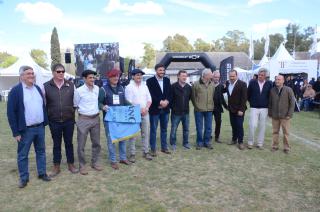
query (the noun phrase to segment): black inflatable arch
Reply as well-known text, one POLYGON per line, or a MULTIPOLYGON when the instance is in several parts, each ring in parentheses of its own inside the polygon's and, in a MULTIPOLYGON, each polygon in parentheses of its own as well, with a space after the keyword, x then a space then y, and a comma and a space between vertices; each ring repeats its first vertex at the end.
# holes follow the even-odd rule
POLYGON ((211 60, 206 53, 198 53, 194 52, 196 53, 165 53, 167 54, 163 57, 159 63, 163 64, 165 67, 166 68, 168 67, 171 62, 200 62, 205 66, 203 67, 209 68, 213 71, 217 70, 216 69, 216 67, 214 64, 211 60))

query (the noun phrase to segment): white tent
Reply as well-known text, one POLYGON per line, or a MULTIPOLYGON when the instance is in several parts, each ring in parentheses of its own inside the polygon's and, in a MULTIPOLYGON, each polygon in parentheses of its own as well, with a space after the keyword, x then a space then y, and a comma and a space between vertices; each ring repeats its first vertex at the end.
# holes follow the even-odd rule
POLYGON ((19 82, 19 68, 24 65, 26 65, 31 66, 34 70, 36 77, 36 84, 42 86, 43 84, 44 83, 52 78, 52 72, 48 71, 36 64, 29 54, 19 57, 18 61, 12 65, 7 68, 0 71, 0 90, 8 90, 12 88, 13 86, 19 82))
POLYGON ((256 74, 261 67, 265 68, 269 70, 270 81, 275 79, 273 78, 279 74, 295 74, 304 73, 308 74, 308 78, 310 79, 317 76, 317 60, 294 60, 294 59, 289 53, 286 49, 283 43, 282 42, 276 52, 270 60, 265 64, 259 68, 254 70, 254 74, 255 72, 256 74))
POLYGON ((249 82, 253 77, 254 73, 250 70, 249 72, 249 70, 245 70, 239 67, 235 67, 234 70, 236 70, 238 74, 238 78, 243 81, 247 83, 247 86, 249 82))
MULTIPOLYGON (((29 54, 25 54, 24 56, 19 57, 18 61, 12 65, 5 69, 0 70, 0 91, 5 90, 9 90, 15 85, 19 82, 19 68, 24 65, 31 66, 33 69, 35 73, 36 77, 36 84, 42 87, 45 82, 49 81, 52 77, 52 72, 45 69, 41 67, 33 60, 29 54)), ((75 77, 71 75, 66 73, 65 76, 68 80, 70 78, 74 78, 75 77)))

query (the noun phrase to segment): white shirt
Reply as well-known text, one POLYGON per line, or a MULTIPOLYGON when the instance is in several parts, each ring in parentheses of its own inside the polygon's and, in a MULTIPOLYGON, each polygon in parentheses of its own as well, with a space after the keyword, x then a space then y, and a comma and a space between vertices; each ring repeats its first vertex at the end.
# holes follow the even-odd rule
POLYGON ((22 83, 23 89, 23 102, 24 102, 26 126, 29 126, 37 124, 44 122, 43 109, 43 100, 40 93, 39 92, 35 86, 33 84, 30 88, 24 83, 22 83))
POLYGON ((86 84, 85 84, 78 88, 77 87, 74 97, 74 106, 77 107, 78 107, 78 111, 80 114, 89 116, 94 115, 99 113, 98 103, 99 91, 99 87, 95 85, 94 85, 92 90, 90 90, 86 84))
POLYGON ((140 105, 140 108, 144 108, 147 106, 147 102, 152 102, 151 96, 148 87, 144 84, 142 83, 138 86, 132 79, 130 83, 126 88, 125 91, 125 96, 126 98, 131 104, 136 105, 140 105))
POLYGON ((263 87, 265 83, 265 79, 263 82, 261 82, 258 80, 259 87, 260 89, 260 94, 262 91, 263 87))
POLYGON ((162 92, 163 94, 163 78, 161 78, 161 79, 156 76, 155 76, 158 82, 162 92))
POLYGON ((232 85, 231 80, 228 87, 228 89, 230 96, 231 96, 236 83, 238 80, 236 80, 232 85))

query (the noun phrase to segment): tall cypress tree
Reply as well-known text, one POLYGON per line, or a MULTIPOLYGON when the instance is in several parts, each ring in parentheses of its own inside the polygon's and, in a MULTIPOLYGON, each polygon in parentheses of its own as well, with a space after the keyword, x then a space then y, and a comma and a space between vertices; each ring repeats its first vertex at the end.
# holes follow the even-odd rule
POLYGON ((51 39, 51 68, 56 64, 61 63, 61 57, 60 46, 59 39, 56 27, 54 27, 52 32, 51 39))

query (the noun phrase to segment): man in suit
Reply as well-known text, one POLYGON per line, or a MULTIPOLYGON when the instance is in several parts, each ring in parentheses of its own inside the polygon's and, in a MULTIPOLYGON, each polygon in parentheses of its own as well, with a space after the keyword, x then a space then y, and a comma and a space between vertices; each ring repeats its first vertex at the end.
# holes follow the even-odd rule
POLYGON ((46 172, 45 134, 45 127, 48 123, 43 94, 39 86, 35 85, 35 75, 32 67, 26 66, 22 66, 19 71, 21 82, 12 89, 8 96, 7 113, 8 120, 13 136, 17 142, 18 146, 17 155, 18 168, 20 177, 19 188, 24 188, 29 181, 28 156, 32 143, 34 144, 38 174, 38 178, 46 182, 51 180, 48 176, 46 172))
POLYGON ((218 71, 214 71, 213 73, 212 82, 213 80, 213 85, 215 88, 213 99, 214 99, 214 109, 213 114, 215 122, 215 142, 220 143, 221 143, 220 137, 220 133, 222 120, 221 116, 223 112, 223 106, 226 110, 228 106, 227 105, 223 95, 224 87, 220 82, 220 72, 218 71))
POLYGON ((247 95, 250 106, 249 132, 248 139, 248 149, 252 149, 254 142, 255 132, 258 125, 258 129, 257 148, 262 150, 264 142, 265 126, 267 119, 268 109, 269 97, 270 91, 272 87, 272 81, 266 80, 267 70, 263 68, 261 68, 258 73, 258 79, 251 80, 249 83, 247 95))
POLYGON ((171 91, 171 87, 170 80, 166 77, 164 77, 165 73, 165 69, 164 65, 160 64, 156 64, 155 68, 156 74, 154 77, 149 78, 146 82, 150 92, 152 100, 152 103, 149 109, 150 119, 150 138, 151 156, 156 157, 156 140, 157 126, 160 119, 161 137, 161 152, 167 154, 171 154, 168 149, 167 144, 167 128, 170 110, 169 104, 171 101, 172 96, 171 91))
POLYGON ((232 141, 228 144, 233 145, 238 143, 238 147, 241 151, 242 150, 244 149, 243 140, 244 133, 243 124, 246 107, 247 95, 247 87, 246 83, 238 79, 237 72, 236 70, 233 70, 229 72, 229 80, 226 84, 226 89, 228 97, 228 106, 230 118, 230 121, 232 129, 232 141))

